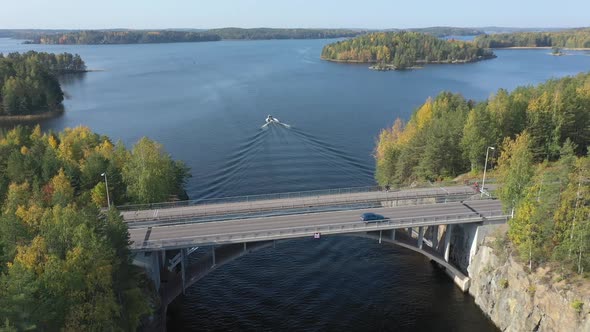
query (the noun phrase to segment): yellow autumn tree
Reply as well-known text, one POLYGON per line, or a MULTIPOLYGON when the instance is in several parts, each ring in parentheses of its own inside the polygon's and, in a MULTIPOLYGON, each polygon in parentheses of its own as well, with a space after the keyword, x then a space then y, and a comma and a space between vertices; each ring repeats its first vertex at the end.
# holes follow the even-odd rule
POLYGON ((19 264, 28 269, 34 271, 38 275, 42 274, 45 267, 45 263, 48 259, 47 250, 47 246, 44 238, 40 236, 36 236, 32 241, 30 245, 20 246, 17 247, 17 253, 14 259, 14 264, 19 264))
POLYGON ((65 174, 63 169, 60 169, 57 175, 51 179, 50 184, 52 191, 52 195, 51 200, 54 205, 60 205, 65 206, 73 200, 74 194, 74 190, 71 185, 70 180, 65 174))
POLYGON ((33 202, 28 208, 23 205, 19 205, 15 213, 15 215, 23 221, 28 227, 32 232, 38 232, 40 227, 45 210, 37 204, 33 202))

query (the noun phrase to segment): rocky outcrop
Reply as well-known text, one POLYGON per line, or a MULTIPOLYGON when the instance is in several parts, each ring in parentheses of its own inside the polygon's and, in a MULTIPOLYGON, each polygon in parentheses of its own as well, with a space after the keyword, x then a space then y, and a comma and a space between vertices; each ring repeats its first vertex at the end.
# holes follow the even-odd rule
POLYGON ((579 283, 563 280, 546 269, 539 269, 533 273, 528 273, 528 267, 517 262, 509 255, 495 252, 489 244, 485 243, 479 247, 468 269, 471 280, 471 286, 468 292, 475 298, 475 302, 490 319, 503 331, 553 331, 576 332, 585 331, 590 332, 590 291, 587 281, 579 283))

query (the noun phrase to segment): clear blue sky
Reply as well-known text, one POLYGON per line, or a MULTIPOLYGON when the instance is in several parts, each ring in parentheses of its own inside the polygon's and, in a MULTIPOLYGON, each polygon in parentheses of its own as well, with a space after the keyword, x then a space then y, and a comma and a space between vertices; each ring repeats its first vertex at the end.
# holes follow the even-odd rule
POLYGON ((577 27, 590 25, 590 0, 490 0, 484 1, 468 0, 258 0, 2 0, 0 4, 0 29, 35 28, 97 29, 104 28, 169 28, 260 27, 289 27, 318 28, 322 27, 371 28, 402 28, 436 26, 466 26, 555 27, 577 27))

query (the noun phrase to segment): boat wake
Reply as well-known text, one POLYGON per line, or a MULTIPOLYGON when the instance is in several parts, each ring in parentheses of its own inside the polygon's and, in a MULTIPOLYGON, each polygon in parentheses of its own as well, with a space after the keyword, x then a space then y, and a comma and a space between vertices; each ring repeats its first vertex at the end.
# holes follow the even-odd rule
POLYGON ((198 196, 203 199, 245 195, 320 189, 333 187, 337 184, 354 187, 370 184, 373 180, 373 169, 369 160, 363 160, 350 154, 346 149, 296 127, 281 123, 277 118, 272 118, 267 123, 247 137, 235 149, 213 173, 203 177, 205 181, 200 184, 201 191, 198 196))

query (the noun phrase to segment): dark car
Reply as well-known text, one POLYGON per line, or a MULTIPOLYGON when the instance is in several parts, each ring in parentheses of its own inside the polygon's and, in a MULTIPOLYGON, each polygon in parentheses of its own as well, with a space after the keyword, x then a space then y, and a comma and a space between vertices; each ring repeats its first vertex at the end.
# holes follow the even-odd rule
POLYGON ((369 213, 363 213, 361 216, 361 220, 365 222, 366 224, 372 222, 377 222, 380 220, 386 219, 385 218, 385 217, 381 215, 373 213, 367 212, 369 213))

